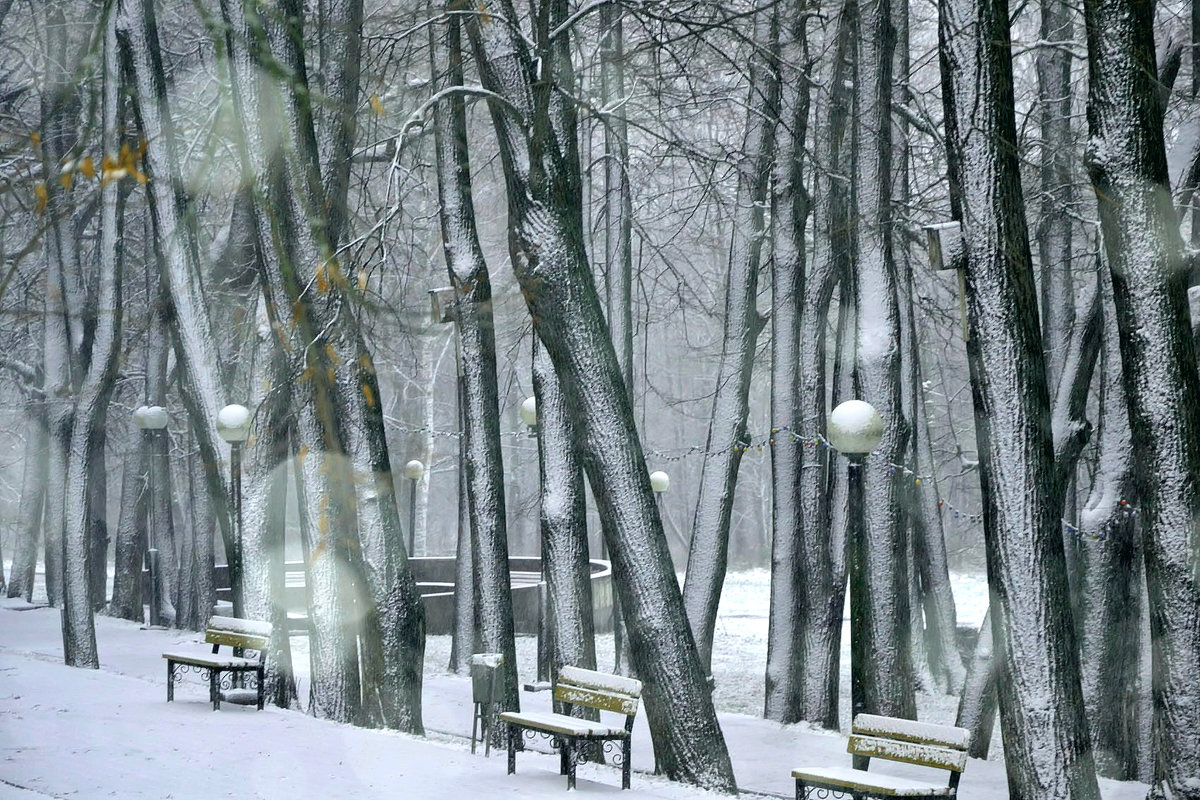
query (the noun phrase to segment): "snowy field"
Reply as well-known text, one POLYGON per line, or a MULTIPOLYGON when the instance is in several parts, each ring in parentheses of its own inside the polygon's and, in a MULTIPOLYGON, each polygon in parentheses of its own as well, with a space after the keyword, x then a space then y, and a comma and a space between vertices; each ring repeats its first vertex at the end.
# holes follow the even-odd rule
MULTIPOLYGON (((399 798, 561 797, 566 781, 557 774, 557 756, 530 754, 519 755, 516 776, 506 776, 503 757, 471 756, 467 742, 471 717, 469 681, 447 672, 448 637, 431 637, 427 650, 424 714, 429 736, 425 739, 331 723, 297 713, 226 706, 217 714, 208 709, 205 686, 195 676, 177 690, 176 703, 166 704, 163 650, 200 645, 201 635, 174 631, 149 631, 124 621, 98 617, 97 633, 103 668, 93 672, 62 667, 59 612, 9 600, 0 609, 0 798, 75 797, 184 798, 251 797, 301 799, 384 795, 399 798)), ((766 632, 766 572, 731 573, 722 602, 715 657, 716 699, 739 785, 749 795, 793 796, 790 768, 803 765, 849 765, 842 735, 760 720, 766 632)), ((651 776, 653 757, 644 718, 634 732, 634 791, 621 795, 619 771, 607 766, 581 766, 579 793, 637 798, 701 798, 714 796, 651 776)), ((998 800, 1007 796, 1002 761, 971 761, 962 779, 961 797, 998 800)), ((963 623, 979 624, 986 602, 986 587, 979 577, 955 576, 955 590, 963 623)), ((952 722, 955 698, 919 698, 921 719, 952 722)), ((1145 785, 1101 781, 1105 800, 1142 800, 1145 785)), ((521 638, 518 647, 522 681, 533 680, 534 639, 521 638)), ((878 762, 872 767, 899 775, 920 774, 920 768, 878 762)), ((522 695, 527 710, 549 706, 547 694, 522 695)), ((611 636, 597 642, 602 661, 611 661, 611 636)), ((296 664, 304 665, 305 639, 295 637, 296 664)), ((843 695, 848 695, 848 676, 844 670, 843 695)))

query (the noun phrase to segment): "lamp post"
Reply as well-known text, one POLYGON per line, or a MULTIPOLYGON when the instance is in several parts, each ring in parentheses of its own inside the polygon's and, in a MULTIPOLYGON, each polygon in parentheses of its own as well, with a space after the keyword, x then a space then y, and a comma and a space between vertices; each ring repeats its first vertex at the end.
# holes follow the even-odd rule
POLYGON ((865 698, 868 665, 872 657, 866 632, 869 597, 865 558, 865 527, 862 466, 867 455, 880 445, 884 432, 884 423, 875 408, 865 401, 849 400, 838 405, 828 416, 827 435, 830 444, 848 459, 848 529, 850 609, 851 613, 851 688, 852 714, 857 715, 862 709, 865 698))
MULTIPOLYGON (((541 479, 539 468, 538 543, 540 577, 538 588, 538 635, 537 658, 537 680, 540 685, 550 681, 551 659, 548 625, 550 624, 548 610, 547 573, 545 558, 546 553, 541 537, 541 479)), ((538 433, 537 400, 533 395, 524 399, 519 408, 519 417, 526 426, 528 437, 537 439, 538 433)), ((541 456, 539 444, 539 460, 541 456)))
POLYGON ((218 435, 231 446, 231 491, 233 503, 235 530, 233 553, 228 554, 227 558, 230 575, 231 592, 235 617, 242 617, 242 511, 241 466, 242 446, 249 436, 251 417, 250 411, 244 406, 235 404, 224 406, 218 413, 217 420, 218 435))
POLYGON ((156 505, 155 478, 156 471, 156 455, 158 441, 168 423, 168 415, 166 409, 160 406, 140 406, 133 413, 135 423, 143 432, 143 437, 146 443, 149 502, 149 522, 145 558, 150 577, 149 623, 151 627, 161 627, 161 570, 158 562, 156 505))
POLYGON ((424 464, 419 460, 413 459, 406 463, 404 470, 405 477, 410 480, 408 553, 410 557, 415 555, 415 531, 416 509, 416 497, 417 485, 424 473, 424 464))

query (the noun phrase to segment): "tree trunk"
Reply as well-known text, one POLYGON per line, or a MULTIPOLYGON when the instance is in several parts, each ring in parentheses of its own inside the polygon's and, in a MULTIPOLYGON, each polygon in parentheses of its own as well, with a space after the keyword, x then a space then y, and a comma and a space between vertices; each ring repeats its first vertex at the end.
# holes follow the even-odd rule
MULTIPOLYGON (((461 95, 450 96, 446 107, 435 107, 434 125, 443 248, 448 274, 455 291, 454 311, 460 336, 462 370, 464 463, 472 545, 472 563, 478 588, 477 619, 483 649, 505 655, 500 675, 501 705, 505 710, 519 710, 519 698, 508 552, 502 452, 500 440, 496 354, 490 277, 477 234, 471 184, 465 106, 461 95)), ((463 76, 459 21, 455 17, 449 21, 445 50, 449 88, 462 86, 463 76)), ((435 71, 441 70, 436 38, 432 40, 435 71)))
POLYGON ((774 2, 757 2, 748 106, 738 179, 725 289, 722 350, 701 473, 684 589, 684 601, 692 634, 705 669, 711 672, 711 657, 716 617, 728 559, 729 531, 737 477, 743 452, 749 443, 747 427, 749 389, 757 338, 765 322, 755 308, 762 247, 766 235, 764 215, 769 199, 779 100, 779 12, 774 2))
POLYGON ((780 31, 780 119, 787 126, 778 143, 779 156, 772 200, 773 235, 771 336, 772 344, 771 389, 772 536, 770 603, 764 717, 788 724, 802 719, 805 664, 801 644, 804 633, 804 577, 806 569, 801 550, 802 474, 805 464, 801 434, 805 423, 800 395, 802 377, 799 358, 805 313, 824 316, 825 310, 808 308, 805 302, 806 243, 809 203, 804 171, 810 99, 807 15, 800 3, 780 31))
POLYGON ((18 532, 8 584, 7 597, 22 597, 28 602, 32 602, 38 547, 43 525, 48 461, 48 441, 46 427, 40 419, 34 418, 28 428, 20 499, 17 512, 18 532))
POLYGON ((1100 392, 1098 469, 1077 531, 1069 530, 1067 535, 1077 537, 1080 559, 1078 588, 1081 641, 1082 684, 1098 774, 1119 780, 1139 779, 1140 722, 1139 691, 1141 687, 1140 656, 1141 621, 1145 602, 1145 582, 1141 536, 1130 501, 1133 496, 1132 445, 1127 399, 1124 391, 1119 332, 1112 297, 1112 278, 1102 274, 1104 320, 1102 382, 1100 392))
MULTIPOLYGON (((633 396, 632 246, 632 200, 628 170, 629 166, 628 128, 624 111, 609 117, 604 127, 604 247, 608 323, 632 402, 633 396)), ((599 10, 599 24, 601 29, 600 66, 601 99, 605 106, 621 101, 625 95, 625 77, 623 23, 624 10, 616 4, 604 4, 599 10)), ((614 597, 613 624, 615 656, 614 669, 619 674, 630 674, 630 659, 628 637, 619 604, 614 597)), ((550 24, 556 25, 567 15, 560 12, 550 24)), ((566 2, 555 2, 551 7, 566 9, 566 2)))
POLYGON ((1098 201, 1104 250, 1111 271, 1133 445, 1133 484, 1143 533, 1153 650, 1155 768, 1150 798, 1200 798, 1195 764, 1200 763, 1200 696, 1192 688, 1200 671, 1200 587, 1194 567, 1200 543, 1200 376, 1188 322, 1187 287, 1178 222, 1170 197, 1163 134, 1163 108, 1157 98, 1152 6, 1125 0, 1088 0, 1085 5, 1089 55, 1089 170, 1098 201))
POLYGON ((982 622, 976 638, 973 654, 969 662, 960 698, 955 725, 971 731, 971 739, 967 754, 974 758, 987 759, 994 727, 997 701, 995 663, 990 606, 982 622))
POLYGON ((900 476, 894 466, 902 461, 909 432, 900 401, 900 320, 896 294, 897 278, 891 239, 891 129, 892 61, 894 42, 890 0, 874 0, 859 3, 854 116, 854 184, 856 188, 857 222, 852 237, 852 269, 856 314, 854 382, 857 397, 873 405, 883 418, 885 430, 882 442, 864 461, 861 468, 864 494, 863 587, 867 608, 863 610, 862 640, 855 643, 856 653, 869 654, 870 664, 851 664, 861 676, 862 697, 854 697, 854 711, 912 718, 916 715, 910 648, 908 571, 900 476))
MULTIPOLYGON (((633 421, 633 410, 584 250, 578 161, 564 157, 552 131, 549 107, 550 81, 534 82, 534 64, 518 31, 513 26, 482 23, 477 15, 465 17, 483 86, 504 100, 488 101, 508 189, 510 255, 537 333, 562 381, 581 451, 613 563, 614 583, 625 615, 634 667, 645 684, 644 696, 658 763, 669 777, 728 793, 736 792, 732 768, 693 641, 633 421)), ((510 0, 501 0, 502 15, 511 21, 519 18, 510 0)))
MULTIPOLYGON (((576 445, 574 428, 562 389, 549 356, 535 339, 533 362, 533 382, 537 403, 541 501, 542 550, 548 590, 548 626, 550 630, 552 675, 556 675, 562 666, 574 666, 596 669, 596 655, 583 473, 576 445)), ((576 706, 582 713, 588 709, 576 706)))

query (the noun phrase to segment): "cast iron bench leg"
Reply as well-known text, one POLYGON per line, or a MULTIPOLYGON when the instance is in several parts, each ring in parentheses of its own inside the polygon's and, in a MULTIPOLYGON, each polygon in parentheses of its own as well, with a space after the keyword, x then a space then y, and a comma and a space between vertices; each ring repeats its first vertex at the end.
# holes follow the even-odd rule
POLYGON ((167 660, 167 702, 173 702, 173 686, 174 664, 171 660, 167 660))
POLYGON ((567 775, 567 787, 569 791, 576 789, 576 768, 577 760, 575 750, 577 743, 577 739, 572 738, 567 741, 564 748, 567 753, 568 772, 567 775))
POLYGON ((631 788, 631 740, 627 737, 624 742, 623 747, 622 782, 622 789, 626 790, 631 788))
POLYGON ((508 761, 507 766, 507 770, 508 774, 515 774, 516 737, 517 729, 514 725, 509 724, 507 734, 507 757, 508 761))
POLYGON ((257 689, 257 709, 261 711, 264 707, 265 675, 265 670, 260 666, 257 671, 258 680, 257 689))
POLYGON ((559 748, 560 756, 560 775, 568 775, 568 742, 565 738, 555 737, 559 748))
POLYGON ((220 697, 218 684, 219 680, 219 671, 215 669, 209 669, 210 697, 214 711, 219 710, 220 701, 220 697))

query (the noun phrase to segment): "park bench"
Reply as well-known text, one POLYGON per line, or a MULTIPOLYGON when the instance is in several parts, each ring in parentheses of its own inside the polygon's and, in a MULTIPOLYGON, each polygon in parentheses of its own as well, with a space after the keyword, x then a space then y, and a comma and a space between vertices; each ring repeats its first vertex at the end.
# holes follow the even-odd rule
POLYGON ((515 757, 518 740, 524 731, 530 734, 540 734, 551 739, 553 748, 560 751, 560 774, 566 775, 568 791, 576 787, 576 765, 581 759, 580 744, 587 742, 621 742, 621 752, 614 755, 614 762, 619 762, 622 769, 622 789, 630 789, 631 761, 631 747, 630 738, 643 684, 634 679, 568 666, 561 669, 553 693, 554 700, 564 704, 566 714, 535 712, 503 712, 499 719, 507 724, 508 774, 515 774, 515 757), (615 726, 605 722, 577 718, 569 715, 574 705, 625 715, 624 725, 615 726))
POLYGON ((212 645, 211 654, 200 652, 167 652, 162 654, 167 661, 167 702, 173 701, 175 684, 178 676, 190 670, 207 673, 213 710, 219 710, 221 698, 221 674, 226 673, 232 677, 229 688, 247 673, 255 673, 257 680, 257 708, 262 711, 265 683, 264 676, 265 656, 272 630, 271 623, 229 617, 213 616, 206 630, 205 642, 212 645), (221 645, 234 649, 230 655, 218 654, 221 645), (244 657, 243 650, 257 651, 257 658, 244 657))
POLYGON ((956 798, 960 774, 965 769, 970 735, 967 729, 859 713, 854 719, 847 750, 854 758, 854 768, 824 767, 804 767, 793 770, 797 800, 805 800, 809 797, 827 797, 832 791, 858 800, 885 797, 924 798, 956 798), (948 784, 890 776, 866 771, 871 758, 881 758, 950 771, 948 784))

